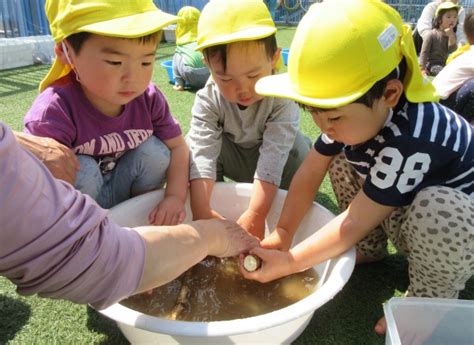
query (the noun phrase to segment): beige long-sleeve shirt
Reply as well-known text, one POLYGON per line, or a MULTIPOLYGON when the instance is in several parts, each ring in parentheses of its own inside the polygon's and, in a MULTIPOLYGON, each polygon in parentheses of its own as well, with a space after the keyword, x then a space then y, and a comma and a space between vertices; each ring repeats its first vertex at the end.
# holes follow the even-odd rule
POLYGON ((225 135, 236 144, 244 148, 250 148, 260 144, 260 155, 254 177, 261 180, 278 185, 280 185, 282 173, 290 151, 294 143, 299 126, 299 109, 295 102, 285 99, 267 97, 243 110, 239 109, 238 104, 228 102, 221 94, 215 82, 210 79, 204 88, 197 93, 192 110, 191 126, 187 137, 187 141, 191 151, 190 179, 205 178, 216 179, 216 162, 221 150, 221 136, 225 135))

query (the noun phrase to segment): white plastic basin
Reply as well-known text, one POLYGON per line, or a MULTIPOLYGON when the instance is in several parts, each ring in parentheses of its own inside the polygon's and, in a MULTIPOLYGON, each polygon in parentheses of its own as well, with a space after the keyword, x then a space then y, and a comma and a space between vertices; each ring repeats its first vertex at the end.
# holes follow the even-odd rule
MULTIPOLYGON (((355 263, 355 249, 353 248, 329 262, 329 270, 320 288, 307 297, 289 306, 273 312, 253 317, 226 321, 205 322, 172 321, 144 314, 128 308, 120 304, 115 304, 99 312, 115 321, 127 339, 134 344, 168 344, 172 343, 191 344, 223 344, 266 343, 271 344, 290 343, 301 334, 309 322, 315 310, 333 298, 344 286, 352 273, 355 263)), ((216 183, 211 200, 212 207, 229 219, 236 220, 246 208, 250 199, 252 185, 243 183, 216 183)), ((163 196, 163 191, 155 191, 131 199, 116 206, 110 210, 110 217, 119 224, 130 227, 147 224, 148 214, 163 196)), ((315 202, 303 221, 295 236, 294 243, 298 243, 309 236, 321 226, 334 217, 330 211, 315 202)), ((279 190, 267 219, 267 229, 272 230, 277 223, 287 191, 279 190)), ((320 276, 328 262, 313 266, 320 276)), ((187 202, 187 222, 191 219, 191 211, 187 202)))

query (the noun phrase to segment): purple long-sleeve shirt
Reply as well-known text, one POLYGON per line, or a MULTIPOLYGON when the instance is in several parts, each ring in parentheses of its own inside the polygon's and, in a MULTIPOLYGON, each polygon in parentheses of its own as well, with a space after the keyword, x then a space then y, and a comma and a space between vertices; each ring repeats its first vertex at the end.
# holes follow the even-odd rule
POLYGON ((7 126, 0 122, 0 273, 16 285, 19 293, 29 295, 36 293, 41 296, 66 299, 79 303, 90 303, 96 308, 104 308, 135 292, 141 279, 144 265, 145 247, 143 240, 137 232, 130 229, 119 227, 107 218, 107 211, 101 208, 90 198, 77 191, 70 185, 54 178, 43 164, 18 144, 12 132, 7 126))

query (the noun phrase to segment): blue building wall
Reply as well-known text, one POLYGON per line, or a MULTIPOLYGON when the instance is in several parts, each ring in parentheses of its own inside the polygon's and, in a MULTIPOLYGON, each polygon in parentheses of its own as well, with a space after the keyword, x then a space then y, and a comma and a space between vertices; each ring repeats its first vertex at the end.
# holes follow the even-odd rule
MULTIPOLYGON (((43 35, 49 34, 48 22, 44 12, 44 6, 45 0, 0 0, 0 37, 17 37, 43 35)), ((275 21, 280 24, 285 24, 296 25, 310 5, 321 0, 283 0, 282 4, 273 9, 275 21)), ((386 2, 398 10, 406 22, 411 23, 415 23, 426 3, 430 2, 430 0, 387 0, 386 2)), ((202 9, 208 0, 153 0, 159 8, 169 13, 176 14, 182 6, 192 6, 202 9)), ((474 8, 474 0, 463 0, 461 2, 466 9, 470 9, 474 8)), ((266 0, 270 7, 278 2, 275 0, 266 0)))

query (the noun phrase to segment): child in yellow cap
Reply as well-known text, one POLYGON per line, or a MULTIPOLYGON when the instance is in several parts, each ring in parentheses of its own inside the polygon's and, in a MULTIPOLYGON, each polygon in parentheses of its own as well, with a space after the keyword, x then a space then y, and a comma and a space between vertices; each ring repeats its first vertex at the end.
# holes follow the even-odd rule
POLYGON ((186 84, 191 88, 198 89, 203 88, 208 79, 210 74, 208 68, 204 63, 202 53, 196 50, 197 28, 200 12, 197 8, 190 6, 184 6, 177 13, 179 20, 176 26, 176 49, 173 58, 173 69, 175 77, 175 85, 172 87, 177 91, 183 91, 186 84))
POLYGON ((248 209, 239 218, 237 222, 253 235, 263 238, 266 217, 279 186, 287 189, 293 175, 308 152, 311 145, 299 130, 299 108, 293 101, 257 95, 254 88, 256 82, 262 77, 271 75, 280 57, 280 50, 277 46, 275 35, 276 28, 263 0, 211 0, 203 9, 198 26, 197 49, 201 50, 211 73, 211 77, 205 87, 197 93, 193 107, 191 124, 187 139, 191 152, 190 186, 193 217, 197 219, 221 217, 210 205, 210 199, 215 181, 223 181, 224 176, 239 182, 254 182, 253 192, 248 209))
POLYGON ((150 222, 157 224, 177 224, 184 219, 184 201, 187 193, 189 152, 179 125, 171 114, 165 97, 151 81, 157 44, 159 40, 161 28, 176 21, 176 17, 160 11, 151 0, 47 0, 45 6, 52 34, 56 43, 56 59, 48 74, 40 85, 40 93, 24 119, 25 132, 35 135, 52 138, 67 146, 76 153, 80 166, 75 179, 75 188, 93 197, 103 208, 108 208, 131 197, 159 188, 166 182, 165 197, 150 214, 150 222))
POLYGON ((460 6, 449 1, 443 2, 437 8, 434 20, 433 29, 426 33, 423 37, 423 41, 419 58, 420 66, 424 73, 430 76, 436 76, 442 69, 445 65, 449 54, 455 51, 457 47, 457 42, 455 30, 457 23, 460 6))
MULTIPOLYGON (((392 7, 379 0, 332 0, 313 5, 298 25, 290 50, 288 73, 262 78, 256 85, 257 93, 294 99, 310 112, 322 134, 294 177, 276 228, 265 241, 273 240, 272 245, 249 251, 262 259, 261 269, 251 273, 241 270, 245 277, 263 282, 306 269, 341 254, 356 244, 358 263, 380 260, 387 255, 387 237, 407 257, 409 268, 408 296, 456 298, 474 272, 473 238, 474 234, 474 143, 473 128, 465 119, 438 103, 433 85, 424 79, 418 67, 416 53, 410 29, 392 7), (310 206, 327 171, 342 212, 304 241, 287 251, 271 250, 288 248, 301 221, 310 206)), ((383 318, 376 327, 376 332, 385 333, 383 318)))

